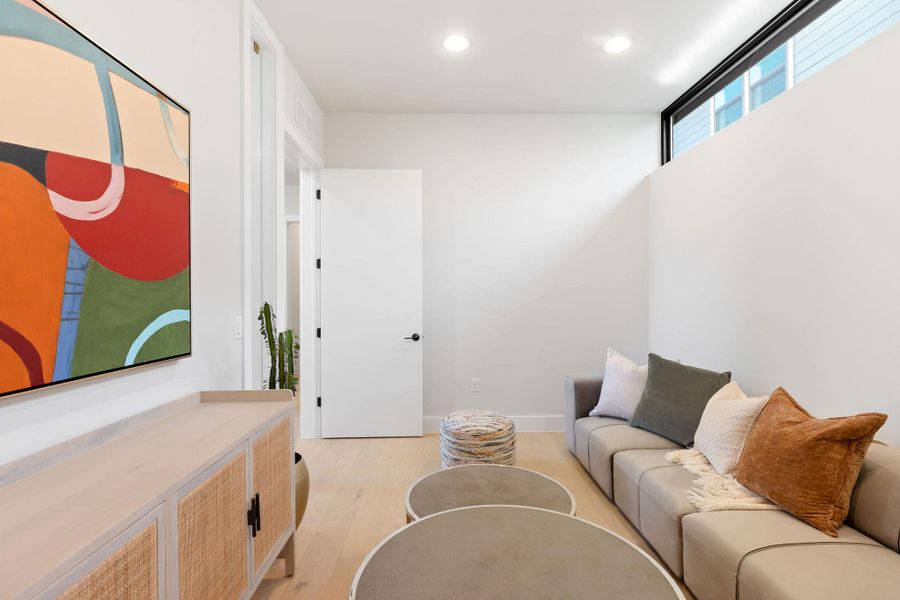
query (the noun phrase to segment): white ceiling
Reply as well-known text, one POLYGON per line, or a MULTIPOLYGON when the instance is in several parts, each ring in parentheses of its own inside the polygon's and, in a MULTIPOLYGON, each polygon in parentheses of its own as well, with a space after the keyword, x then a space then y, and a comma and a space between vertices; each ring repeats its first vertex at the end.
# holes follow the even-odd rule
POLYGON ((257 0, 297 69, 327 112, 383 112, 576 113, 660 111, 786 5, 786 0, 272 0, 257 0), (442 38, 451 33, 465 33, 471 40, 470 50, 456 56, 441 49, 442 38), (608 55, 602 49, 603 41, 618 34, 632 37, 634 45, 621 55, 608 55))

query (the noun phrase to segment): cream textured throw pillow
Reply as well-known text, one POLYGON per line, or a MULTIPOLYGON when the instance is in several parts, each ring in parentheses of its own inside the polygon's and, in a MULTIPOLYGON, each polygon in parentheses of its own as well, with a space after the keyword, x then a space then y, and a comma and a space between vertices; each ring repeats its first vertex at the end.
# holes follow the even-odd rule
POLYGON ((768 397, 748 398, 734 381, 720 389, 709 401, 703 413, 694 438, 694 447, 703 453, 718 473, 729 476, 734 470, 738 462, 748 434, 757 417, 768 402, 768 397))
POLYGON ((639 366, 633 362, 610 348, 608 351, 604 377, 599 400, 595 408, 590 412, 590 416, 608 416, 628 420, 632 417, 634 410, 641 398, 647 379, 647 365, 639 366))

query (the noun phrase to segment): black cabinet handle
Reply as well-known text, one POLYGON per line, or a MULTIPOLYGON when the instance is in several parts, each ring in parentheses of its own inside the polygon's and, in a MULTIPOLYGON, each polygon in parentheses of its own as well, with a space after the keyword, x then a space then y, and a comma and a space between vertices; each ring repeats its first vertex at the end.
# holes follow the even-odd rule
POLYGON ((256 498, 251 498, 251 508, 247 512, 247 518, 248 524, 251 528, 251 535, 254 539, 257 535, 257 517, 258 511, 257 502, 258 494, 256 498))
POLYGON ((255 495, 255 528, 257 532, 261 531, 261 525, 260 496, 257 492, 255 495))

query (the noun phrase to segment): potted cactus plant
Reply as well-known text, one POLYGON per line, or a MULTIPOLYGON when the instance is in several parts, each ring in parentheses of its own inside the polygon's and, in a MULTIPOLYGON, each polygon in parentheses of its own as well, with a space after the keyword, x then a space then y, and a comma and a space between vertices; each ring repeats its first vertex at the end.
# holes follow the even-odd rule
POLYGON ((281 332, 277 332, 276 318, 270 303, 266 302, 260 308, 258 318, 260 325, 260 332, 264 339, 265 347, 269 354, 270 364, 268 378, 262 382, 265 389, 289 389, 296 395, 298 379, 295 373, 295 368, 299 346, 295 339, 295 332, 291 328, 281 332))
MULTIPOLYGON (((270 359, 269 375, 263 382, 264 389, 287 389, 296 395, 298 380, 295 369, 299 348, 294 331, 290 329, 281 332, 277 331, 276 318, 271 305, 267 302, 261 306, 258 317, 260 325, 260 332, 264 339, 264 343, 270 359)), ((308 502, 309 490, 309 474, 307 466, 300 453, 294 451, 295 477, 295 525, 299 527, 308 502)))

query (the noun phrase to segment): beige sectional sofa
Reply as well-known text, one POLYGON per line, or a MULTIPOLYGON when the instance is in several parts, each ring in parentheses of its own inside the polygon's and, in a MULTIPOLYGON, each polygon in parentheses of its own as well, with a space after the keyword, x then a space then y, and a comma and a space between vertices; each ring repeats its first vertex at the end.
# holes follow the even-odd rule
POLYGON ((666 464, 665 453, 680 446, 653 433, 630 427, 626 421, 607 417, 591 417, 587 414, 596 405, 602 384, 602 376, 584 376, 565 379, 567 445, 603 491, 649 542, 672 572, 683 579, 698 600, 837 600, 900 599, 900 449, 873 443, 868 453, 853 494, 850 514, 837 539, 829 536, 782 511, 725 511, 701 513, 685 498, 696 477, 678 465, 666 464))

